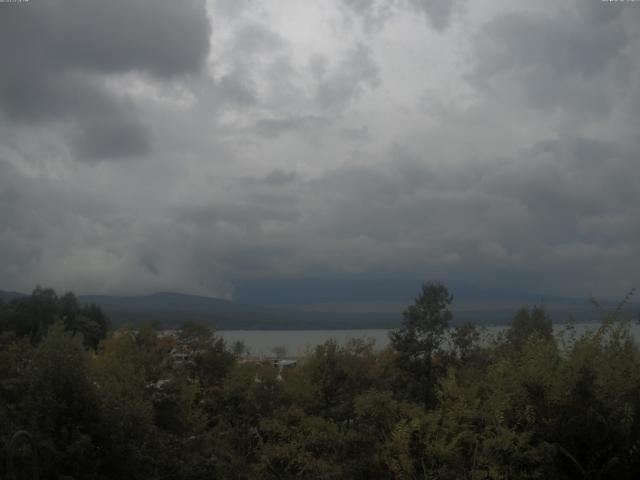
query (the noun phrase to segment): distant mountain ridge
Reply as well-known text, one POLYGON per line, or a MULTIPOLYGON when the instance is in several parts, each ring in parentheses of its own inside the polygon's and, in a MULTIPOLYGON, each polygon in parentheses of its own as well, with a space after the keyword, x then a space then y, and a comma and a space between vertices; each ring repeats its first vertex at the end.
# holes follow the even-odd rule
MULTIPOLYGON (((169 292, 159 292, 147 295, 127 296, 95 295, 78 295, 79 302, 87 304, 95 304, 102 308, 115 326, 126 324, 133 326, 148 322, 167 328, 174 327, 187 320, 202 323, 221 330, 253 330, 257 329, 274 330, 345 329, 397 328, 402 320, 402 312, 412 301, 352 302, 332 302, 300 304, 266 305, 236 302, 218 298, 169 292)), ((481 325, 506 324, 520 306, 538 304, 542 299, 546 309, 556 323, 565 322, 573 315, 577 322, 593 322, 599 320, 599 314, 587 299, 556 297, 546 300, 541 296, 534 295, 476 294, 468 293, 455 297, 452 308, 454 315, 454 324, 469 321, 481 325)), ((0 291, 0 299, 7 301, 26 295, 21 293, 0 291)), ((603 302, 604 307, 613 308, 617 305, 613 302, 603 302)), ((639 306, 636 302, 630 306, 637 312, 639 306)))
POLYGON ((207 324, 217 329, 291 329, 388 328, 396 326, 398 320, 392 315, 384 314, 367 314, 344 312, 328 315, 317 312, 308 312, 285 307, 254 305, 210 297, 165 292, 148 295, 125 297, 97 295, 82 295, 78 297, 81 302, 95 304, 101 307, 115 324, 139 324, 143 322, 152 322, 161 326, 172 327, 186 320, 207 324))
POLYGON ((0 300, 7 302, 17 298, 19 298, 27 296, 27 295, 22 293, 9 291, 4 291, 0 290, 0 300))

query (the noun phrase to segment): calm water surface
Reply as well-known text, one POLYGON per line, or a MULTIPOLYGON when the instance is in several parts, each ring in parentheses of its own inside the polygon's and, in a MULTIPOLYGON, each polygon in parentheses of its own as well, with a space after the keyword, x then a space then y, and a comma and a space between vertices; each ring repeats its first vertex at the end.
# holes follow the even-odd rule
MULTIPOLYGON (((270 356, 274 354, 274 349, 284 348, 288 356, 301 356, 311 350, 317 345, 321 344, 330 339, 335 339, 338 344, 343 345, 350 339, 357 338, 369 338, 375 340, 376 349, 384 349, 389 343, 389 329, 365 329, 363 330, 295 330, 263 331, 259 330, 249 331, 221 331, 217 332, 230 344, 236 341, 243 341, 252 355, 261 356, 270 356)), ((482 328, 482 335, 485 340, 505 329, 502 325, 482 328)), ((599 324, 575 324, 575 330, 578 335, 588 329, 596 329, 599 324)), ((640 342, 640 326, 635 324, 631 326, 633 335, 637 342, 640 342)), ((558 334, 564 329, 564 325, 554 325, 555 330, 558 334)))

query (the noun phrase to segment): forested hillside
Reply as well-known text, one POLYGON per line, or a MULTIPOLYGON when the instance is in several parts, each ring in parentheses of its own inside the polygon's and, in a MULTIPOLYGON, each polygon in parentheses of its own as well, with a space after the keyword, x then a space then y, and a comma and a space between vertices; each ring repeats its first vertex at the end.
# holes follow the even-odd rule
MULTIPOLYGON (((263 304, 256 300, 266 300, 255 293, 252 301, 235 301, 203 296, 164 292, 136 296, 80 295, 75 298, 79 306, 96 305, 109 317, 112 327, 117 328, 125 325, 135 328, 145 324, 152 324, 158 328, 177 328, 184 320, 200 323, 216 330, 326 330, 349 329, 390 329, 399 327, 403 309, 411 299, 412 288, 404 295, 400 289, 393 290, 383 300, 377 301, 372 296, 381 289, 375 287, 364 300, 358 300, 361 291, 345 292, 343 297, 350 301, 322 301, 322 292, 308 293, 296 302, 295 292, 275 295, 274 299, 287 301, 282 303, 267 302, 263 304)), ((528 293, 504 293, 468 287, 458 286, 455 290, 456 301, 451 307, 454 314, 453 325, 471 322, 477 325, 506 325, 520 305, 544 303, 545 309, 556 323, 563 323, 571 318, 579 319, 580 323, 590 323, 599 321, 599 315, 586 298, 554 297, 528 293)), ((29 296, 22 293, 0 291, 0 300, 8 301, 29 296)), ((615 308, 615 302, 602 301, 607 308, 615 308)), ((640 306, 636 303, 633 307, 637 310, 640 306)), ((347 288, 345 283, 338 285, 347 288)))
MULTIPOLYGON (((72 294, 59 296, 50 290, 37 289, 31 297, 15 299, 0 306, 0 445, 6 445, 15 430, 30 431, 38 449, 41 478, 110 479, 507 479, 537 478, 632 479, 640 474, 640 352, 630 335, 625 302, 611 312, 602 312, 602 322, 578 337, 569 324, 562 335, 554 338, 548 314, 540 307, 520 308, 505 333, 481 345, 476 327, 469 324, 452 328, 452 297, 444 285, 429 282, 403 314, 402 326, 392 334, 390 347, 379 354, 365 340, 356 340, 343 347, 329 340, 291 368, 278 369, 245 356, 241 345, 228 346, 208 328, 186 322, 175 336, 162 335, 150 327, 111 331, 99 307, 79 307, 72 294)), ((29 453, 23 450, 15 464, 28 474, 29 453)))

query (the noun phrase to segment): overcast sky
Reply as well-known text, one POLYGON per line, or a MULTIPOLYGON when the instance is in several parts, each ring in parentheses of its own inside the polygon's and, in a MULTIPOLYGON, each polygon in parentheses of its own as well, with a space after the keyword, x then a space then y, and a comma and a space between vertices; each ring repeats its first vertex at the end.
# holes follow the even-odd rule
POLYGON ((582 296, 590 294, 620 298, 640 280, 640 2, 603 2, 599 0, 275 0, 32 0, 24 4, 0 3, 0 289, 29 291, 37 284, 84 293, 145 293, 168 290, 233 298, 244 288, 283 282, 291 286, 339 283, 444 279, 499 290, 582 296))

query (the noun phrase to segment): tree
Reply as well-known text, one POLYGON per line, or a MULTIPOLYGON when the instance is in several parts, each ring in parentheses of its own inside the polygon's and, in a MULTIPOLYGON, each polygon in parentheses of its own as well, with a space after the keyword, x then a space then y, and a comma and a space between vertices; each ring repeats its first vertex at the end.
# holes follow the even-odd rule
POLYGON ((199 380, 203 387, 208 387, 221 384, 224 379, 234 364, 236 359, 235 355, 227 350, 224 340, 220 337, 213 335, 210 343, 194 353, 193 358, 192 371, 199 380))
POLYGON ((83 335, 85 345, 95 349, 100 341, 106 337, 109 325, 108 319, 99 307, 92 305, 80 305, 75 295, 71 291, 59 297, 54 290, 49 288, 36 287, 30 296, 17 298, 12 300, 0 310, 0 331, 11 332, 18 338, 29 338, 32 344, 38 344, 47 333, 48 329, 59 320, 64 326, 65 330, 83 335))
POLYGON ((433 388, 436 377, 436 361, 441 353, 441 347, 452 316, 449 307, 452 303, 453 297, 442 283, 428 282, 422 286, 421 292, 413 304, 404 311, 402 327, 390 334, 392 347, 397 354, 396 361, 397 368, 409 376, 409 396, 415 400, 422 401, 426 405, 430 405, 434 401, 433 388))
POLYGON ((37 286, 29 297, 19 298, 12 300, 7 307, 7 318, 6 323, 7 329, 12 330, 18 338, 29 338, 32 344, 37 344, 46 334, 49 327, 54 324, 58 317, 59 300, 57 295, 53 289, 37 286))
POLYGON ((372 359, 371 347, 367 348, 365 343, 351 342, 345 347, 340 347, 334 339, 330 339, 323 344, 317 346, 313 355, 309 357, 304 367, 304 373, 310 381, 313 394, 310 410, 337 421, 347 421, 353 417, 353 400, 358 394, 363 393, 374 386, 375 378, 372 359))
MULTIPOLYGON (((160 433, 155 424, 155 411, 153 401, 153 390, 148 387, 149 383, 144 374, 146 370, 140 361, 142 347, 134 343, 132 337, 125 335, 109 339, 99 355, 91 361, 91 371, 99 401, 99 409, 100 423, 92 434, 100 448, 101 456, 101 464, 100 469, 105 478, 125 478, 130 479, 153 478, 152 473, 158 463, 154 457, 161 456, 157 452, 161 439, 160 433)), ((147 357, 150 362, 159 363, 154 359, 147 357)))
POLYGON ((109 327, 109 320, 98 306, 91 304, 91 305, 80 307, 78 316, 76 318, 76 330, 84 336, 84 344, 94 349, 96 349, 100 341, 106 338, 109 327))
POLYGON ((339 428, 333 421, 317 416, 309 416, 299 407, 279 410, 276 415, 264 419, 260 422, 259 429, 263 440, 258 448, 257 461, 254 467, 253 478, 268 479, 291 479, 310 478, 326 480, 348 478, 343 470, 340 456, 342 439, 339 428))
POLYGON ((193 376, 199 380, 201 385, 207 388, 213 385, 220 384, 235 362, 235 355, 228 351, 223 338, 215 334, 210 328, 192 321, 186 321, 181 326, 179 333, 179 343, 192 355, 187 367, 193 376))
POLYGON ((90 377, 89 366, 89 356, 83 347, 81 338, 65 330, 62 322, 57 322, 50 327, 47 334, 37 347, 26 375, 30 385, 30 391, 23 403, 26 410, 32 412, 33 418, 30 430, 38 432, 39 450, 45 472, 44 478, 49 478, 53 472, 60 474, 70 474, 77 478, 91 478, 92 473, 98 468, 97 459, 101 448, 93 442, 92 433, 96 430, 99 420, 99 398, 95 384, 90 377))
POLYGON ((200 348, 203 348, 210 344, 214 336, 214 333, 211 328, 193 321, 188 320, 181 323, 178 333, 178 337, 180 342, 191 347, 192 349, 196 350, 200 348))
POLYGON ((108 330, 108 320, 100 308, 93 304, 89 305, 80 305, 75 295, 71 292, 66 293, 58 299, 58 316, 64 323, 66 329, 74 333, 80 333, 84 339, 84 344, 94 349, 98 346, 99 342, 105 338, 108 330))
POLYGON ((460 361, 466 361, 477 347, 477 344, 480 338, 480 333, 476 327, 476 326, 469 322, 467 322, 453 329, 451 336, 451 342, 457 356, 460 361))
POLYGON ((250 355, 250 351, 243 340, 236 340, 232 345, 232 350, 235 356, 239 358, 245 355, 250 355))
POLYGON ((506 335, 510 344, 516 348, 521 348, 531 336, 535 335, 543 339, 549 340, 553 338, 553 331, 552 322, 542 306, 535 306, 530 311, 529 307, 521 307, 513 317, 506 335))

